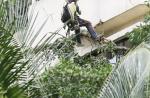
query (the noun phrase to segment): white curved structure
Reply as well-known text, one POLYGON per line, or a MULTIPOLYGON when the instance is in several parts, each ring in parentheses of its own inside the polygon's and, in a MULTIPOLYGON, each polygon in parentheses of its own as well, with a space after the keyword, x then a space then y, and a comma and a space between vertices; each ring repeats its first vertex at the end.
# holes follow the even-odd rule
POLYGON ((102 24, 98 24, 95 26, 95 30, 100 33, 105 33, 103 34, 107 37, 116 33, 121 30, 126 28, 140 21, 143 21, 145 14, 147 14, 150 10, 150 9, 147 5, 143 4, 140 4, 136 6, 116 16, 108 20, 102 24))

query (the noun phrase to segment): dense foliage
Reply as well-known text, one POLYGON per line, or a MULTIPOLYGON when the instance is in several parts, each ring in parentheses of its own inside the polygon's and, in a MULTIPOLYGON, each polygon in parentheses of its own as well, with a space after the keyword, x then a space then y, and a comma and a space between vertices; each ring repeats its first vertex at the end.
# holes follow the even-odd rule
POLYGON ((129 34, 129 40, 133 46, 137 46, 138 45, 144 41, 145 41, 149 40, 150 32, 150 25, 146 24, 142 25, 141 25, 135 29, 131 32, 129 34))
POLYGON ((74 51, 74 46, 76 42, 73 40, 75 38, 72 36, 69 38, 61 38, 57 39, 54 43, 51 44, 52 47, 50 48, 53 52, 54 54, 60 58, 64 57, 64 58, 68 59, 67 58, 71 59, 69 58, 76 55, 76 53, 74 51))
POLYGON ((105 56, 107 52, 112 52, 113 54, 113 50, 115 46, 112 42, 108 43, 103 47, 99 48, 92 52, 85 55, 86 56, 81 57, 77 55, 74 51, 74 47, 75 43, 72 39, 74 38, 70 37, 72 38, 64 38, 58 39, 53 43, 49 46, 48 46, 44 49, 51 49, 53 52, 60 60, 59 64, 55 65, 55 66, 48 69, 33 82, 33 86, 31 88, 32 94, 30 95, 34 98, 42 98, 43 96, 46 98, 92 98, 96 98, 100 92, 100 89, 103 83, 108 75, 111 71, 112 67, 105 56))
POLYGON ((79 66, 69 60, 69 61, 62 59, 59 64, 43 73, 40 77, 35 80, 36 87, 39 88, 37 92, 41 92, 37 94, 41 94, 41 97, 39 95, 36 97, 35 98, 42 98, 42 96, 45 96, 47 98, 60 98, 58 97, 65 98, 96 98, 98 95, 100 91, 100 89, 104 81, 110 72, 111 70, 111 66, 106 63, 102 65, 98 65, 93 67, 93 65, 85 67, 79 66))

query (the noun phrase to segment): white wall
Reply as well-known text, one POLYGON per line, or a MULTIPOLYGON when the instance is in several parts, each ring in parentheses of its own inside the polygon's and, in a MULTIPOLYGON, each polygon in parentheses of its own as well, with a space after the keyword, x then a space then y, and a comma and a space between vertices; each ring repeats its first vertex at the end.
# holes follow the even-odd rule
MULTIPOLYGON (((81 17, 91 21, 93 24, 94 25, 99 22, 100 19, 104 21, 105 21, 119 14, 136 5, 140 3, 142 3, 146 0, 79 0, 79 5, 82 12, 82 13, 81 17)), ((40 11, 42 14, 40 15, 53 15, 50 18, 51 21, 52 19, 53 16, 53 23, 50 21, 47 21, 52 23, 49 23, 49 26, 53 26, 52 27, 55 28, 54 26, 57 26, 61 24, 60 17, 61 11, 65 1, 63 0, 40 0, 38 3, 38 7, 40 7, 40 11)))
MULTIPOLYGON (((85 19, 90 20, 92 22, 93 26, 98 23, 100 19, 103 21, 105 21, 131 8, 136 5, 144 2, 146 0, 79 0, 78 5, 79 3, 80 9, 82 13, 81 17, 85 19)), ((65 0, 41 0, 37 2, 37 5, 36 10, 39 11, 39 15, 38 19, 37 24, 42 24, 44 19, 47 19, 45 18, 49 17, 46 24, 43 29, 42 32, 53 32, 58 29, 58 28, 62 26, 61 20, 60 19, 63 5, 65 4, 65 0)), ((63 33, 64 36, 64 32, 60 32, 63 33)), ((128 31, 127 29, 126 31, 128 31)))

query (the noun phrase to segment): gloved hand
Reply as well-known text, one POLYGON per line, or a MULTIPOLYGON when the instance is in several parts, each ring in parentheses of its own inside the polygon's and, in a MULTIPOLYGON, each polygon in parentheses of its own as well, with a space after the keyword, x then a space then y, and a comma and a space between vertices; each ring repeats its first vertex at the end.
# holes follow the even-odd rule
POLYGON ((63 27, 65 30, 66 26, 66 25, 64 25, 63 27))
POLYGON ((67 37, 71 36, 70 35, 70 31, 67 31, 66 36, 67 37))
POLYGON ((74 25, 74 30, 78 30, 80 28, 79 25, 74 25))

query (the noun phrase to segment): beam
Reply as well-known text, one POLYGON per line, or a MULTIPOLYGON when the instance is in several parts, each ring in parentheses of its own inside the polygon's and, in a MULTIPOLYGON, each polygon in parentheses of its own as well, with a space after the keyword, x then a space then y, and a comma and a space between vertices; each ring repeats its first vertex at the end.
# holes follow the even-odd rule
POLYGON ((95 31, 99 33, 104 33, 104 36, 107 37, 114 34, 123 29, 143 20, 145 15, 149 12, 150 12, 150 8, 146 5, 144 4, 140 4, 128 10, 123 13, 108 20, 102 24, 97 24, 95 27, 95 31))

